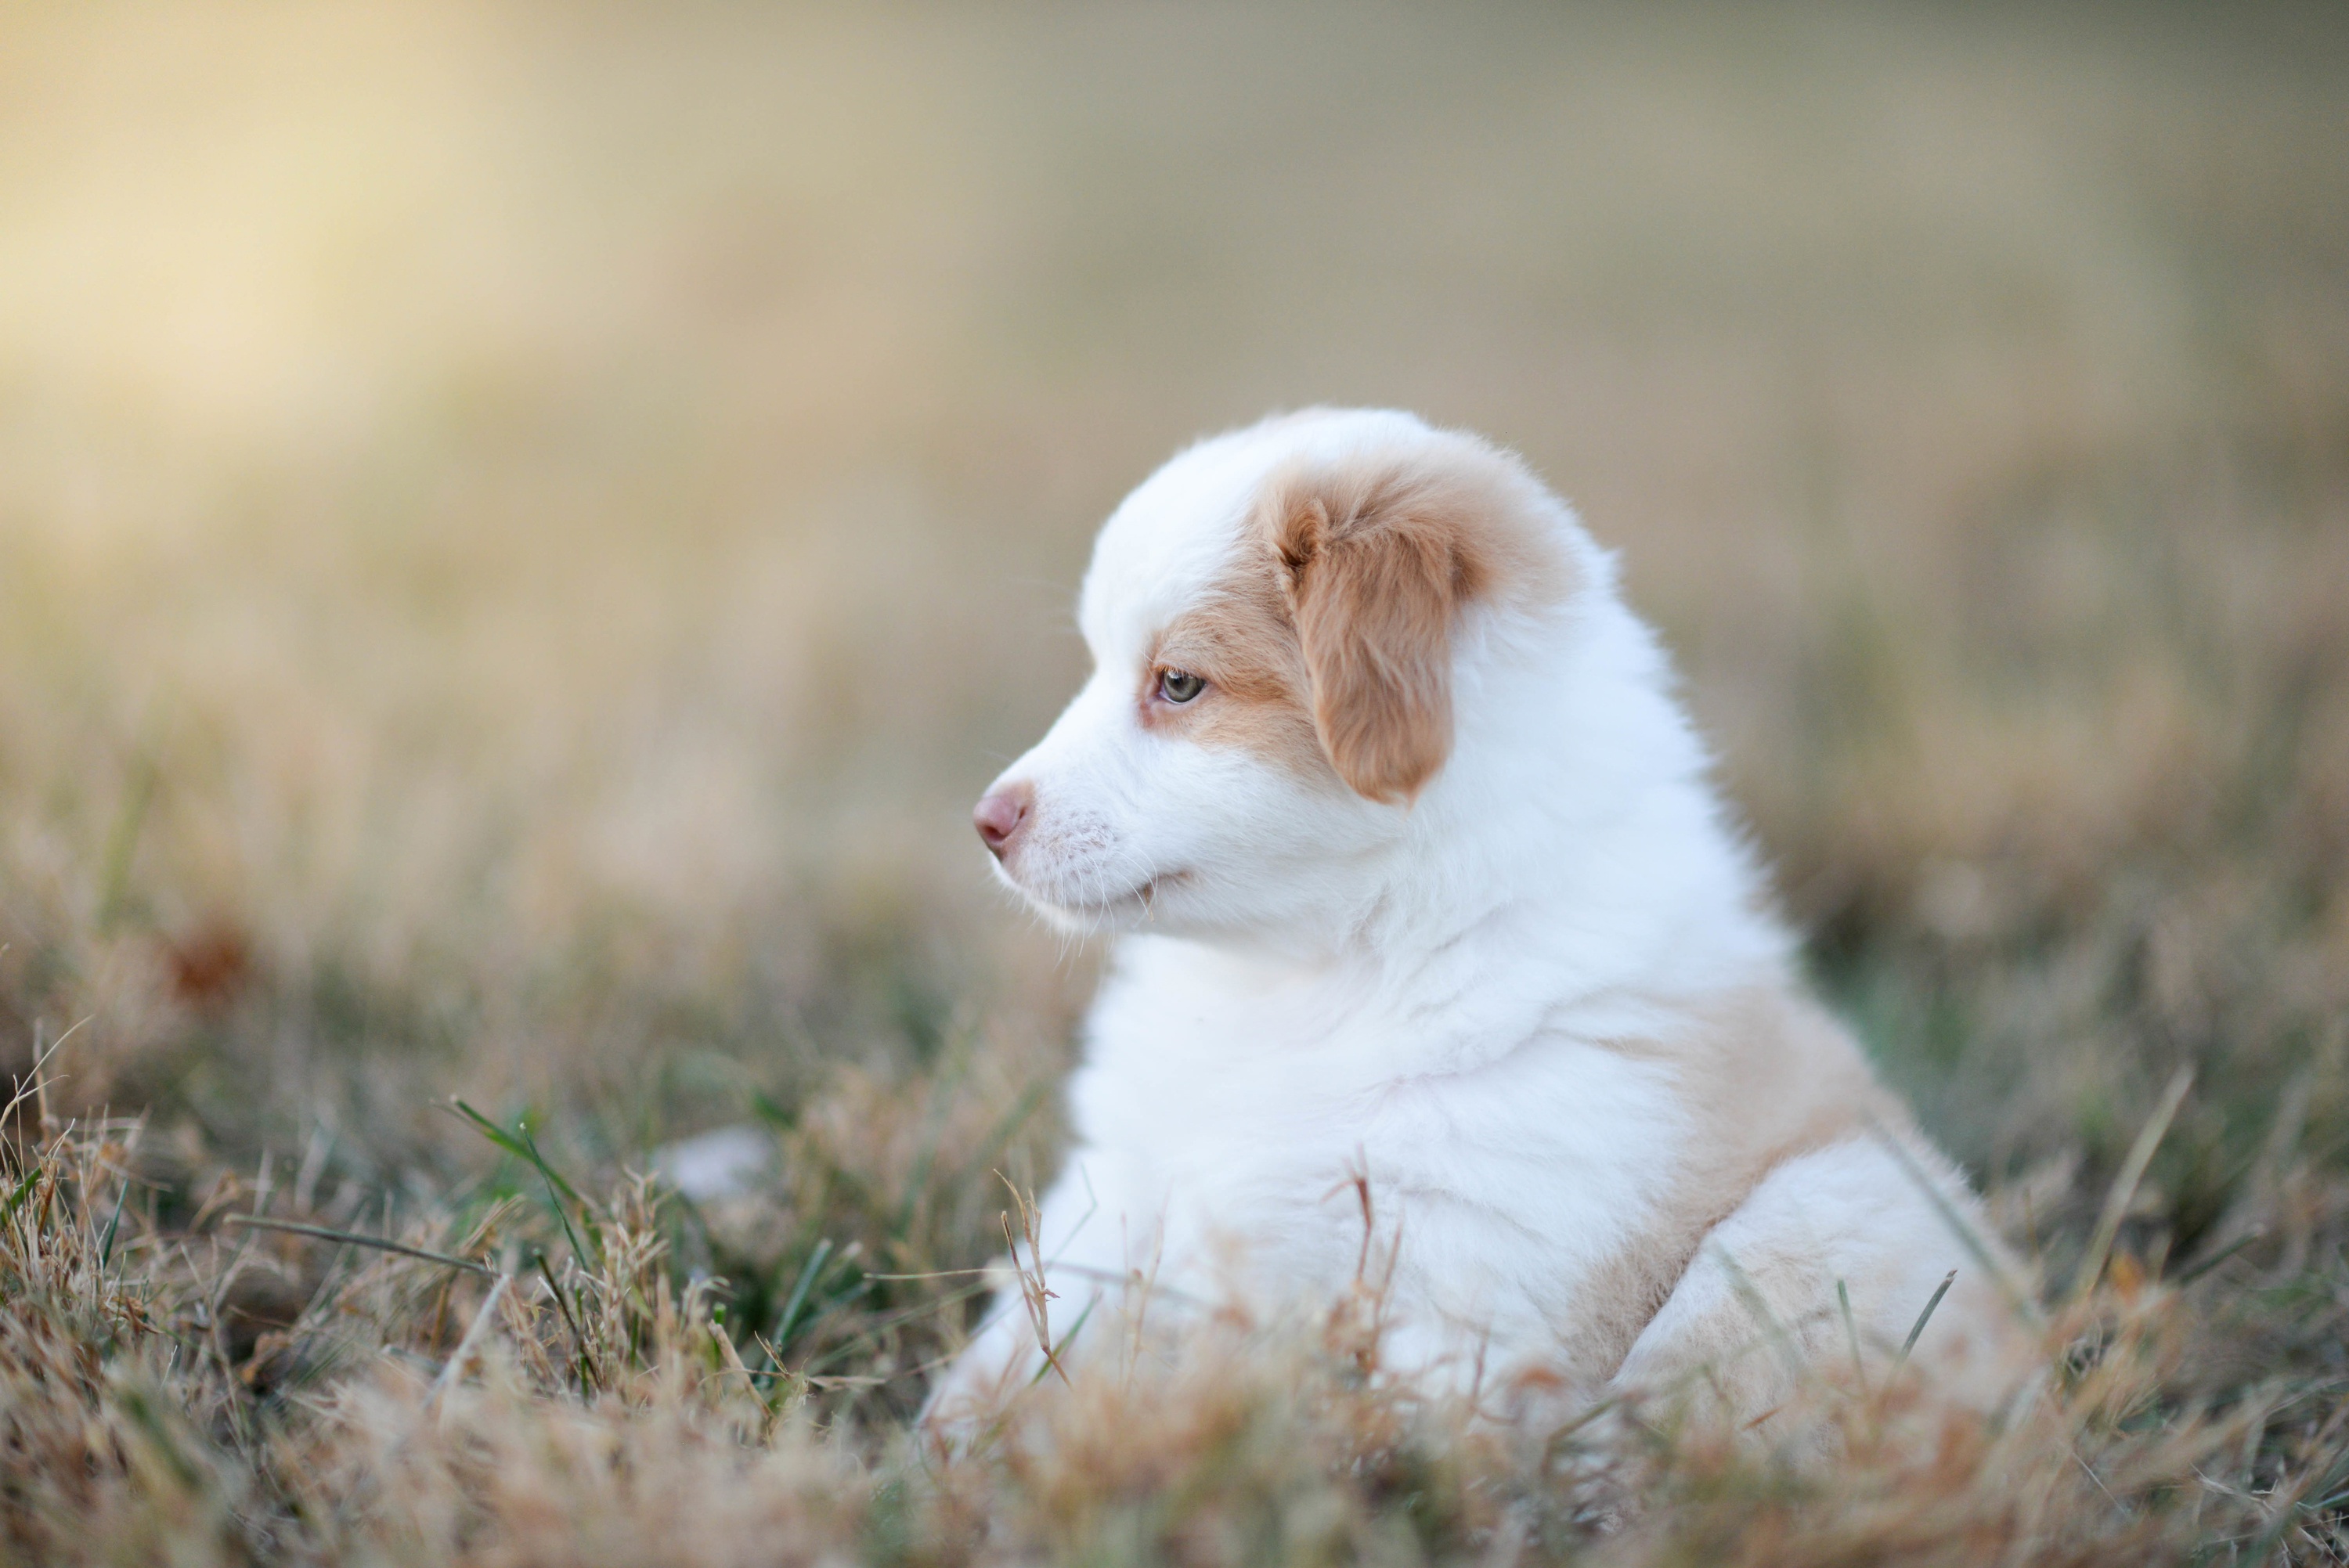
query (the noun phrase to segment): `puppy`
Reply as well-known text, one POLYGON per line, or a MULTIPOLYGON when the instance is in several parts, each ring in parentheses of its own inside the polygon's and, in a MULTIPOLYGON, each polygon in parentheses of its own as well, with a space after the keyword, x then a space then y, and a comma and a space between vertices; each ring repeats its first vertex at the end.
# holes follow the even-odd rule
MULTIPOLYGON (((1308 410, 1204 441, 1170 460, 1120 505, 1100 533, 1080 604, 1093 674, 1048 734, 989 788, 975 817, 1001 879, 1058 926, 1118 936, 1069 1096, 1078 1142, 1042 1203, 1030 1279, 1040 1269, 1061 1357, 1122 1342, 1118 1314, 1237 1299, 1257 1310, 1330 1300, 1375 1276, 1388 1367, 1491 1404, 1536 1387, 1586 1396, 1699 1384, 1748 1421, 1787 1397, 1804 1365, 1898 1346, 1954 1269, 1910 1360, 1973 1403, 1994 1404, 2021 1372, 2006 1273, 1962 1180, 1913 1130, 1845 1030, 1806 994, 1753 859, 1723 810, 1654 635, 1621 602, 1612 560, 1514 456, 1399 412, 1308 410)), ((1020 1290, 1011 1288, 931 1396, 926 1419, 962 1431, 1036 1376, 1042 1353, 1020 1290)))

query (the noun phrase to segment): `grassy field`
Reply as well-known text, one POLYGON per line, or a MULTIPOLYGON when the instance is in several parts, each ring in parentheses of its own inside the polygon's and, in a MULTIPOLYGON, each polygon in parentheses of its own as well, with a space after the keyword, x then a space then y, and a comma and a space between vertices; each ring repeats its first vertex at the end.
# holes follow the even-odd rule
POLYGON ((1634 1564, 2349 1561, 2349 22, 2320 7, 1663 6, 524 7, 22 5, 0 23, 0 1061, 26 1088, 0 1141, 0 1560, 32 1563, 1583 1562, 1634 1564), (1059 1080, 1098 954, 1064 951, 988 891, 968 802, 1048 722, 1082 667, 1067 608, 1092 529, 1126 487, 1193 434, 1309 401, 1406 405, 1520 449, 1623 554, 1811 948, 1816 977, 2042 1272, 2054 1396, 2003 1431, 1940 1426, 1897 1385, 1812 1391, 1846 1448, 1833 1471, 1661 1415, 1607 1437, 1472 1431, 1384 1383, 1355 1319, 1235 1333, 1186 1366, 1046 1397, 988 1454, 941 1463, 905 1430, 1010 1202, 1053 1168, 1059 1080), (747 1121, 772 1139, 774 1172, 752 1196, 698 1210, 640 1176, 663 1141, 747 1121))

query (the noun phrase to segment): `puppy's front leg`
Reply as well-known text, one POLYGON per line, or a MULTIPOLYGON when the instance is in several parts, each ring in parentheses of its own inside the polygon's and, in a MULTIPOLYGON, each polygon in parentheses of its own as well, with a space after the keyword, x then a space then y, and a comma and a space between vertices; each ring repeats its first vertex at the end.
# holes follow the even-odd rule
POLYGON ((965 1448, 983 1435, 1015 1397, 1048 1368, 1047 1354, 1067 1372, 1073 1358, 1118 1341, 1121 1328, 1103 1319, 1122 1316, 1123 1286, 1138 1266, 1146 1270, 1154 1247, 1158 1216, 1127 1162, 1080 1149, 1040 1204, 1032 1233, 1008 1212, 1014 1253, 988 1266, 990 1302, 979 1330, 930 1391, 922 1413, 921 1425, 953 1448, 965 1448))

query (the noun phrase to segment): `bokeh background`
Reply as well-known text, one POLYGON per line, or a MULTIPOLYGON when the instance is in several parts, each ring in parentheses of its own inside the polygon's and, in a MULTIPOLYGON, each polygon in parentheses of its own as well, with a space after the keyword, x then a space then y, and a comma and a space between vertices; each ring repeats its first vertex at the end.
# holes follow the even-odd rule
MULTIPOLYGON (((1834 998, 2024 1242, 2068 1245, 2176 1068, 2200 1075, 2130 1214, 2127 1249, 2185 1256, 2256 1199, 2284 1269, 2339 1231, 2349 1091, 2349 21, 2337 7, 2137 5, 489 5, 26 4, 0 26, 0 1057, 18 1073, 54 1041, 57 1110, 150 1110, 145 1176, 164 1224, 232 1170, 341 1224, 388 1191, 450 1201, 497 1158, 441 1101, 526 1113, 574 1170, 617 1172, 666 1140, 748 1119, 839 1180, 787 1192, 789 1245, 935 1222, 923 1260, 970 1263, 995 1241, 991 1165, 1050 1169, 1055 1082, 1099 955, 1064 948, 990 891, 966 813, 978 788, 1044 727, 1082 671, 1069 608, 1092 530, 1126 488, 1191 437, 1307 402, 1401 404, 1519 449, 1624 556, 1834 998)), ((728 1266, 798 1271, 782 1241, 728 1266)))

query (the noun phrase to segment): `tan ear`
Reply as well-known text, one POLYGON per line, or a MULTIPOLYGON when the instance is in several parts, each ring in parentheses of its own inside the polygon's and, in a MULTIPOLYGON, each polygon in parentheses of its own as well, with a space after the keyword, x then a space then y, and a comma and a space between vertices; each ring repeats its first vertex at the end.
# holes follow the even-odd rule
POLYGON ((1470 522, 1451 495, 1406 473, 1299 475, 1273 488, 1267 521, 1310 684, 1312 721, 1322 746, 1340 777, 1360 795, 1383 801, 1409 800, 1433 778, 1449 755, 1453 740, 1452 668, 1454 634, 1464 607, 1484 590, 1488 572, 1479 560, 1470 522))

